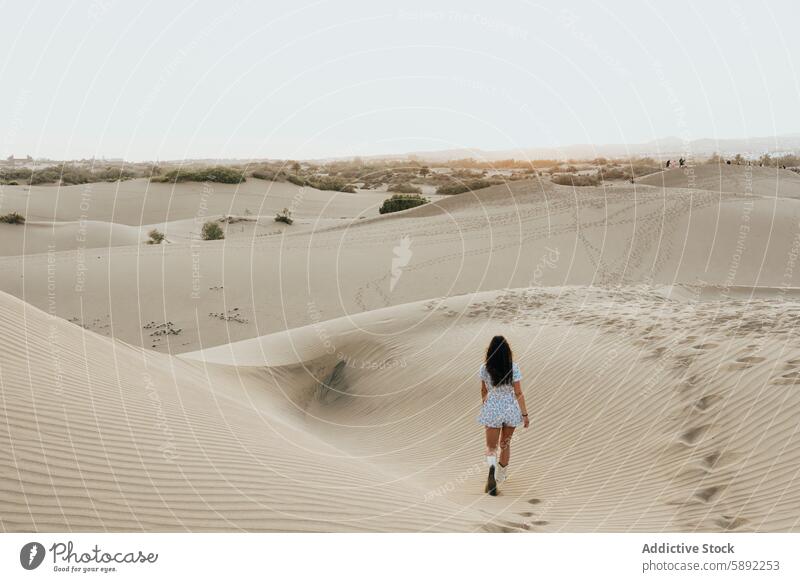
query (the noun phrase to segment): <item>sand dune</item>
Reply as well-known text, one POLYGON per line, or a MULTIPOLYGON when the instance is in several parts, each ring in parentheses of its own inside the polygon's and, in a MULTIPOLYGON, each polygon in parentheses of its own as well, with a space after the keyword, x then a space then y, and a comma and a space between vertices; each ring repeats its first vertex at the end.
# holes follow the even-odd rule
POLYGON ((146 236, 142 238, 140 228, 100 221, 78 221, 68 222, 28 221, 23 225, 0 224, 0 256, 13 256, 74 250, 80 247, 91 248, 136 245, 145 240, 146 236))
POLYGON ((0 258, 0 289, 102 333, 111 333, 106 323, 113 319, 114 336, 134 345, 178 353, 241 340, 336 317, 435 297, 512 287, 563 285, 611 286, 644 283, 652 285, 689 284, 764 287, 800 286, 800 273, 786 266, 796 257, 800 201, 681 189, 665 190, 628 185, 577 189, 531 180, 446 198, 433 204, 394 215, 347 222, 338 227, 301 231, 288 228, 282 236, 247 236, 224 241, 85 250, 38 256, 0 258), (183 330, 178 334, 161 334, 158 325, 183 330))
MULTIPOLYGON (((345 219, 312 195, 297 225, 274 233, 256 217, 225 224, 230 234, 223 242, 196 241, 196 199, 150 208, 140 194, 126 202, 130 216, 98 215, 100 238, 136 232, 136 244, 75 249, 0 258, 0 376, 2 399, 0 528, 7 531, 97 530, 464 531, 793 531, 798 528, 800 483, 797 473, 800 354, 795 335, 800 315, 800 278, 794 269, 800 249, 800 201, 780 196, 630 185, 575 189, 533 180, 446 198, 396 215, 355 218, 371 200, 342 198, 354 215, 345 219), (497 332, 509 336, 524 374, 534 427, 515 436, 511 476, 496 499, 483 495, 482 431, 475 421, 480 400, 475 375, 487 342, 497 332), (171 244, 147 246, 138 241, 149 226, 162 225, 171 244)), ((234 191, 210 216, 244 215, 234 191)), ((48 242, 54 226, 33 223, 31 245, 48 242)), ((56 219, 69 218, 68 203, 56 219)))
POLYGON ((274 182, 252 179, 238 185, 211 183, 152 183, 144 178, 129 181, 68 186, 41 185, 33 186, 1 186, 0 214, 14 211, 22 213, 28 220, 63 221, 98 220, 133 226, 146 225, 214 215, 245 215, 247 210, 256 215, 272 215, 286 207, 295 209, 295 214, 301 218, 337 218, 356 219, 360 216, 377 216, 380 204, 386 197, 385 193, 364 192, 357 194, 321 191, 308 187, 302 188, 287 182, 274 182))
MULTIPOLYGON (((446 499, 426 500, 422 486, 403 480, 345 452, 306 429, 304 413, 282 403, 285 385, 263 369, 219 371, 108 340, 4 295, 0 297, 0 337, 5 338, 0 355, 0 378, 2 382, 0 481, 3 493, 0 503, 1 531, 277 530, 282 531, 467 530, 479 527, 489 519, 476 509, 458 507, 446 499)), ((307 380, 304 387, 313 391, 313 384, 307 380)), ((300 391, 302 384, 288 386, 300 391)))
MULTIPOLYGON (((165 235, 164 245, 179 243, 197 243, 202 241, 201 231, 204 223, 208 221, 218 222, 229 242, 238 240, 251 241, 262 237, 278 235, 290 229, 289 225, 275 221, 274 215, 264 216, 247 215, 239 216, 230 215, 206 215, 200 220, 194 218, 137 226, 94 220, 66 222, 40 221, 28 221, 23 224, 0 224, 0 256, 22 257, 43 253, 56 253, 66 251, 86 252, 87 250, 148 244, 150 230, 156 229, 165 235)), ((291 226, 292 233, 335 227, 346 221, 336 218, 297 218, 291 226)))
POLYGON ((796 347, 797 306, 778 299, 749 301, 700 301, 689 288, 681 300, 670 300, 644 287, 609 290, 576 288, 510 290, 432 301, 381 310, 191 354, 183 357, 239 366, 273 365, 326 383, 325 399, 287 391, 286 398, 313 417, 308 425, 327 439, 381 466, 398 467, 430 487, 430 495, 491 511, 504 529, 556 531, 784 531, 798 528, 800 480, 796 470, 800 444, 795 421, 800 401, 797 389, 800 348, 796 347), (518 464, 499 501, 480 496, 482 473, 474 465, 483 440, 473 423, 479 401, 474 369, 488 340, 499 329, 518 347, 516 356, 527 376, 529 409, 535 410, 532 430, 519 432, 513 454, 518 464))
POLYGON ((616 290, 565 288, 507 290, 392 307, 176 358, 123 345, 49 316, 8 296, 0 297, 2 336, 3 440, 1 523, 3 530, 293 530, 618 531, 787 531, 797 528, 800 485, 796 472, 800 443, 796 430, 800 352, 794 338, 799 310, 777 299, 752 302, 668 300, 641 287, 616 290), (479 400, 475 369, 486 340, 500 328, 510 337, 525 375, 534 427, 515 436, 511 476, 497 499, 483 495, 482 435, 474 420, 479 400), (25 343, 10 339, 22 328, 25 343))
POLYGON ((784 169, 753 166, 719 164, 721 165, 708 164, 689 167, 684 169, 676 168, 649 175, 637 180, 639 184, 670 188, 690 188, 720 192, 734 192, 764 197, 800 198, 800 174, 784 169))
MULTIPOLYGON (((210 221, 218 223, 228 241, 244 240, 251 241, 263 237, 278 235, 289 229, 289 225, 274 220, 274 215, 258 216, 252 214, 243 216, 227 215, 208 215, 199 220, 192 218, 139 226, 134 226, 102 221, 74 221, 70 222, 28 221, 22 225, 0 224, 0 256, 29 256, 34 254, 73 251, 83 252, 87 250, 148 244, 150 231, 156 229, 165 235, 164 245, 179 243, 196 243, 202 241, 201 231, 204 223, 210 221)), ((349 220, 330 218, 296 218, 290 228, 293 233, 337 226, 349 220)))

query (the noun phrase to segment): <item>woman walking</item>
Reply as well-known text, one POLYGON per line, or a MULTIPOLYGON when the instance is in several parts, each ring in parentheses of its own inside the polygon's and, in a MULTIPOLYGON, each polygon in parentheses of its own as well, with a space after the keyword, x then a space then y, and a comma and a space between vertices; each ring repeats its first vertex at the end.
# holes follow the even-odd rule
POLYGON ((493 496, 497 495, 497 485, 506 479, 506 473, 510 458, 510 442, 515 429, 519 425, 529 428, 528 413, 521 387, 521 373, 518 365, 514 363, 511 349, 504 336, 494 336, 491 341, 486 354, 485 363, 481 365, 479 372, 481 383, 481 396, 483 404, 477 421, 485 427, 486 445, 486 455, 489 471, 485 492, 493 496))

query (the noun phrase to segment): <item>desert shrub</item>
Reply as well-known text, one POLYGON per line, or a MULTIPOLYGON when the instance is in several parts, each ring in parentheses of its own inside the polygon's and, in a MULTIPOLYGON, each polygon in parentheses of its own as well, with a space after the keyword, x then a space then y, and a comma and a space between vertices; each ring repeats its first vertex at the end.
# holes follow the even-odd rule
POLYGON ((551 181, 556 184, 572 186, 596 186, 600 184, 600 179, 598 175, 559 174, 551 176, 551 181))
POLYGON ((411 184, 407 183, 398 183, 392 184, 388 187, 388 191, 392 192, 401 193, 410 193, 421 194, 421 189, 417 186, 411 184))
POLYGON ((284 181, 288 178, 282 171, 268 170, 257 170, 252 172, 252 177, 263 180, 274 181, 284 181))
POLYGON ((380 215, 404 210, 422 205, 430 202, 426 199, 418 194, 396 194, 385 200, 379 210, 380 215))
POLYGON ((457 168, 451 170, 450 175, 455 178, 465 181, 473 179, 478 179, 484 177, 486 174, 486 170, 477 170, 469 169, 457 168))
POLYGON ((605 168, 601 168, 598 173, 602 180, 609 180, 630 179, 631 173, 622 168, 618 167, 607 167, 605 168))
POLYGON ((336 191, 350 193, 355 193, 355 189, 353 185, 348 183, 347 181, 337 177, 327 176, 321 177, 308 180, 308 185, 319 190, 336 191))
POLYGON ((282 222, 288 225, 293 224, 293 220, 291 217, 291 212, 288 208, 284 208, 283 210, 277 213, 274 220, 277 222, 282 222))
MULTIPOLYGON (((623 163, 617 166, 606 166, 599 169, 597 175, 600 181, 617 180, 630 180, 660 171, 662 169, 659 165, 652 162, 644 161, 639 162, 623 163)), ((577 183, 574 185, 582 185, 577 183)))
POLYGON ((800 156, 792 154, 788 154, 780 156, 772 155, 765 153, 755 161, 759 166, 791 169, 796 166, 800 165, 800 156))
POLYGON ((219 240, 224 239, 224 233, 221 227, 217 223, 212 221, 209 221, 203 224, 202 231, 202 236, 203 240, 219 240))
POLYGON ((25 220, 24 216, 16 212, 13 212, 0 216, 0 223, 15 224, 24 224, 25 220))
POLYGON ((320 190, 345 192, 348 193, 355 193, 355 187, 346 180, 336 176, 315 176, 305 177, 297 175, 288 175, 286 180, 294 184, 300 186, 308 186, 320 190))
POLYGON ((93 172, 91 177, 98 181, 104 181, 108 182, 123 181, 131 179, 135 177, 135 172, 119 167, 108 167, 101 170, 93 172))
POLYGON ((631 169, 631 177, 635 178, 658 172, 662 169, 660 165, 642 164, 634 164, 631 169))
POLYGON ((470 190, 466 183, 460 182, 451 182, 438 186, 436 192, 437 194, 450 195, 460 194, 466 192, 470 190))
POLYGON ((509 176, 506 179, 510 181, 527 180, 540 175, 538 171, 534 169, 529 169, 519 172, 514 172, 509 176))
POLYGON ((286 180, 298 186, 307 186, 307 181, 303 177, 296 175, 287 175, 286 180))
POLYGON ((162 176, 152 178, 152 181, 159 182, 209 182, 235 184, 246 181, 246 178, 242 170, 230 167, 220 166, 196 169, 186 168, 179 168, 168 172, 162 176))
POLYGON ((0 167, 0 180, 7 182, 11 180, 29 182, 32 172, 30 169, 22 168, 6 168, 0 167))
POLYGON ((61 164, 33 170, 25 168, 13 169, 0 171, 0 178, 26 182, 32 185, 51 183, 59 183, 63 185, 72 185, 108 181, 126 180, 138 176, 135 171, 112 166, 100 169, 73 166, 66 164, 61 164))
POLYGON ((474 179, 466 182, 458 181, 451 181, 437 187, 436 194, 452 195, 480 189, 503 183, 503 181, 501 180, 474 179))
POLYGON ((579 171, 575 165, 569 164, 558 164, 548 168, 548 173, 552 174, 565 173, 575 173, 579 171))
POLYGON ((391 181, 393 176, 393 172, 384 170, 382 171, 371 171, 358 177, 363 184, 362 189, 374 189, 379 187, 383 184, 391 181))
POLYGON ((154 228, 148 232, 149 239, 146 244, 161 244, 165 239, 164 233, 154 228))

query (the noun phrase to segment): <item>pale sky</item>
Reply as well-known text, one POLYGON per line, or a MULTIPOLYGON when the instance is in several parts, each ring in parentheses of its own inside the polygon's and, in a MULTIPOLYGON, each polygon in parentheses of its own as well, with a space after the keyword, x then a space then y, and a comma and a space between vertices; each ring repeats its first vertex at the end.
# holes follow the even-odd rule
POLYGON ((68 159, 106 156, 131 160, 264 157, 295 159, 461 148, 502 149, 582 143, 637 143, 668 136, 721 138, 800 133, 800 35, 796 34, 800 13, 796 0, 729 2, 651 1, 633 2, 415 1, 268 1, 183 2, 94 0, 87 1, 0 2, 0 154, 68 159))

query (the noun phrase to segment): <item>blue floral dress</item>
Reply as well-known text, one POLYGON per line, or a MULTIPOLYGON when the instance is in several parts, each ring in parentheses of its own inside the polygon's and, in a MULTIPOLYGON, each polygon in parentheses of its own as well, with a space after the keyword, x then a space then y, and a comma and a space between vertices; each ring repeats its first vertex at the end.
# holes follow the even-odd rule
MULTIPOLYGON (((477 419, 479 423, 487 427, 496 428, 504 426, 519 426, 523 424, 523 417, 515 395, 513 385, 509 384, 501 385, 496 387, 492 385, 491 377, 483 364, 480 368, 478 376, 485 383, 488 390, 488 396, 477 419)), ((512 363, 512 378, 514 382, 521 380, 521 373, 517 363, 512 363)))

